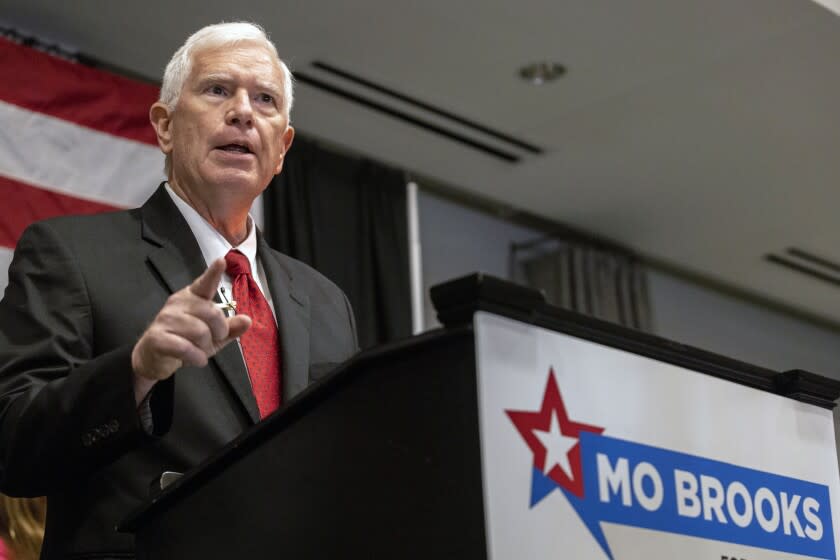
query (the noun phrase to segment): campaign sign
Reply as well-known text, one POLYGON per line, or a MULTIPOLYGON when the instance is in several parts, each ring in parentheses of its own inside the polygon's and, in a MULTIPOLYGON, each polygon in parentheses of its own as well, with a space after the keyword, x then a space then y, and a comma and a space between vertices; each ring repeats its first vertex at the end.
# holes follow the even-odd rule
POLYGON ((838 472, 831 412, 606 346, 480 312, 475 317, 483 475, 489 559, 569 557, 618 560, 623 558, 736 559, 817 558, 836 559, 838 472))

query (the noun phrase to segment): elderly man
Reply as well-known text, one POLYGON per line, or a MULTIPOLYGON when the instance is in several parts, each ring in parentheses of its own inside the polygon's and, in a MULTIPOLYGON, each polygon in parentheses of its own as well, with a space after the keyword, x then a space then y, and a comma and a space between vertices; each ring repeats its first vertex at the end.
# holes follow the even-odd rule
POLYGON ((261 29, 249 23, 211 25, 193 34, 175 54, 165 71, 160 101, 151 106, 150 118, 166 160, 167 180, 140 209, 95 216, 53 219, 31 226, 20 239, 9 274, 9 284, 0 309, 0 491, 16 495, 48 495, 48 519, 43 558, 131 557, 133 539, 114 531, 115 524, 147 498, 149 483, 165 470, 186 471, 292 397, 308 383, 310 370, 321 370, 350 356, 357 349, 352 312, 345 295, 333 284, 307 266, 268 248, 247 213, 253 201, 280 170, 295 133, 288 121, 292 99, 291 76, 261 29), (229 299, 236 300, 236 314, 222 310, 229 299))

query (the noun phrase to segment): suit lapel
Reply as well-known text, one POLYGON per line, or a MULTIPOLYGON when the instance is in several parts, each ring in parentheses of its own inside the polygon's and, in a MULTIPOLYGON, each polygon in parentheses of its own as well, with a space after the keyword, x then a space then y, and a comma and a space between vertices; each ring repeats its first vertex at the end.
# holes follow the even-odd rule
POLYGON ((277 319, 282 351, 282 379, 283 403, 287 401, 305 388, 309 381, 310 339, 310 306, 308 295, 299 290, 289 269, 277 253, 270 249, 260 233, 258 239, 258 255, 263 266, 269 286, 277 319))
MULTIPOLYGON (((142 208, 143 225, 142 237, 154 246, 149 253, 149 262, 159 275, 169 290, 174 293, 188 285, 206 269, 206 263, 196 240, 183 217, 174 204, 162 185, 142 208)), ((250 384, 242 356, 237 344, 231 342, 211 359, 216 365, 244 407, 253 422, 259 421, 259 411, 250 384)))

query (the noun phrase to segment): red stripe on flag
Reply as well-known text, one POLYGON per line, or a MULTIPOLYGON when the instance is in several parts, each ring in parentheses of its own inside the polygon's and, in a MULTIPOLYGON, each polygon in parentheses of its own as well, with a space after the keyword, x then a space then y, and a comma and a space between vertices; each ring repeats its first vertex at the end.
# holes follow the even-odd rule
POLYGON ((13 248, 25 228, 33 222, 52 217, 68 214, 91 214, 119 209, 106 204, 91 201, 47 190, 0 176, 0 199, 3 203, 0 213, 0 246, 13 248))
POLYGON ((158 87, 68 61, 13 42, 0 37, 0 100, 103 132, 148 144, 157 145, 156 138, 148 117, 149 108, 158 98, 158 87))

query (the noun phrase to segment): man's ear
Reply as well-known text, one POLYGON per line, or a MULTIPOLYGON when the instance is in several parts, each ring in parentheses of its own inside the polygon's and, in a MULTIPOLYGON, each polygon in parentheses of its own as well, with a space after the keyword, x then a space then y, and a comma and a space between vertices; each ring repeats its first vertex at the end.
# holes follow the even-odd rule
POLYGON ((164 154, 170 154, 172 150, 172 115, 170 109, 164 104, 158 101, 151 106, 149 113, 150 120, 152 125, 155 130, 158 143, 164 154))
POLYGON ((282 169, 284 158, 291 146, 293 141, 295 132, 293 126, 288 126, 286 130, 283 134, 281 138, 281 151, 280 158, 277 164, 275 171, 275 175, 279 174, 282 169))

